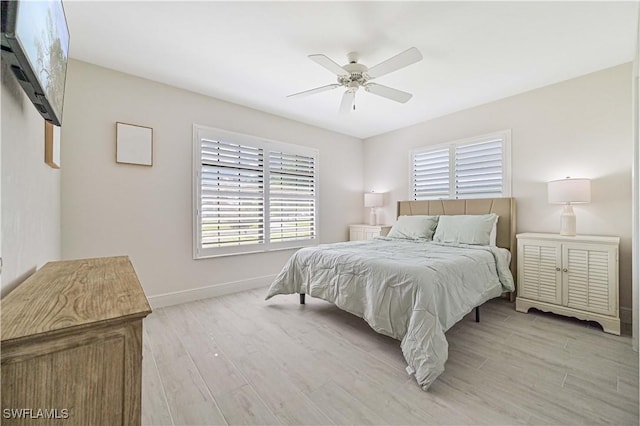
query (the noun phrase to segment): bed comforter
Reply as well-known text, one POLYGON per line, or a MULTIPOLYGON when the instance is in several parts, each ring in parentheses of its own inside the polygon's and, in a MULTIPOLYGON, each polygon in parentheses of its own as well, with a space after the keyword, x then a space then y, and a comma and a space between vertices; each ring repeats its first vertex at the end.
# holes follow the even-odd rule
POLYGON ((334 303, 337 307, 363 318, 377 332, 401 340, 401 349, 408 365, 407 371, 414 376, 425 391, 443 371, 448 355, 448 345, 444 333, 465 315, 484 302, 514 289, 514 283, 509 268, 510 254, 507 250, 490 246, 457 245, 394 239, 380 237, 373 240, 320 245, 301 249, 294 254, 269 288, 266 300, 278 294, 304 293, 334 303))

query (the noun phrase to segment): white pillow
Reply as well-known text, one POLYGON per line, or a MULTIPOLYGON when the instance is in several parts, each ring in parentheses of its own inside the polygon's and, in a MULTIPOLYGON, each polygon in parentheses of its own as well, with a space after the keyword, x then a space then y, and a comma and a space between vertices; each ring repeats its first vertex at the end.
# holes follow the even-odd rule
POLYGON ((493 227, 490 234, 490 244, 488 245, 495 246, 497 245, 497 223, 499 218, 500 217, 496 215, 496 219, 494 223, 493 227))
POLYGON ((436 242, 469 244, 478 245, 490 245, 492 231, 496 225, 498 216, 494 213, 483 215, 462 215, 440 216, 436 230, 433 238, 436 242))
POLYGON ((438 222, 438 216, 419 215, 403 216, 399 216, 397 221, 387 235, 390 238, 417 239, 432 240, 432 238, 438 222))

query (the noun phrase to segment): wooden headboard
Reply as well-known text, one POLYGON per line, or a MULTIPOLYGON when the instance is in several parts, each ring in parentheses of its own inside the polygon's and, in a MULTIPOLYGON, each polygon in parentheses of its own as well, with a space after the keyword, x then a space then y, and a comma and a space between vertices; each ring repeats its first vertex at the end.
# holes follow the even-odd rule
POLYGON ((496 246, 508 249, 512 254, 510 269, 515 281, 516 275, 516 225, 515 198, 489 198, 487 199, 430 200, 412 201, 398 201, 398 216, 403 215, 450 215, 473 214, 485 214, 494 213, 498 215, 496 246))

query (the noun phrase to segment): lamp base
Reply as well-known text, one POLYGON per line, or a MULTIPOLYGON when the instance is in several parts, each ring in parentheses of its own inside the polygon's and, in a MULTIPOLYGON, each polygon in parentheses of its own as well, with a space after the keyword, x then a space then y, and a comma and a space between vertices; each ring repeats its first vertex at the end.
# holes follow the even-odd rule
POLYGON ((375 206, 370 209, 369 224, 370 225, 377 225, 377 214, 375 206))
POLYGON ((571 204, 565 204, 563 212, 561 216, 561 228, 560 235, 567 236, 576 236, 576 217, 571 204))

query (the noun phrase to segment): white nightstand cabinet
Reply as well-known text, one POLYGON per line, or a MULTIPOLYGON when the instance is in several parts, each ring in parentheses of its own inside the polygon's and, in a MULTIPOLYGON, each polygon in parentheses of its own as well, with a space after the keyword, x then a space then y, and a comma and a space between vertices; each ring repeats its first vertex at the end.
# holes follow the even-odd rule
POLYGON ((520 312, 527 312, 531 307, 585 320, 595 321, 601 324, 605 332, 620 335, 618 287, 618 257, 619 237, 581 236, 569 237, 552 234, 525 233, 517 235, 518 270, 516 310, 520 312))
POLYGON ((367 240, 373 239, 378 236, 386 236, 392 226, 388 225, 373 225, 355 224, 350 226, 350 241, 367 240))

